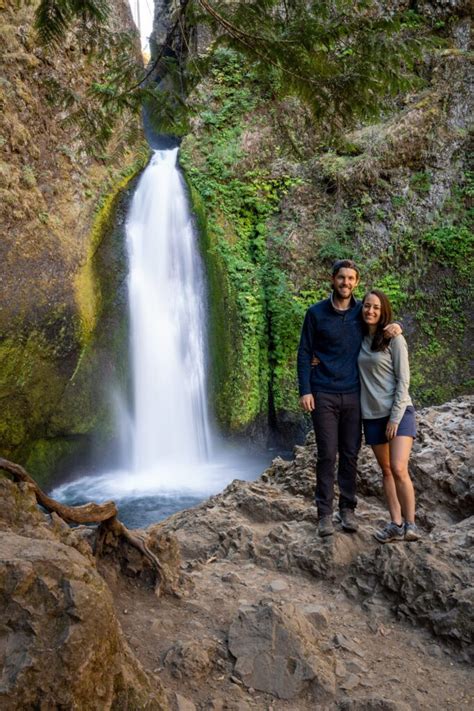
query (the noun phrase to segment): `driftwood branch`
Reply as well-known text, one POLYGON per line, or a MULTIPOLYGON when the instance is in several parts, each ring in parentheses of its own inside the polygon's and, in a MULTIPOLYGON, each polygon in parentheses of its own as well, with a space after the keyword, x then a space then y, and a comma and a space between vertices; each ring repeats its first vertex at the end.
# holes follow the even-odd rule
POLYGON ((99 523, 99 536, 106 532, 124 540, 139 551, 149 562, 158 574, 158 580, 155 590, 158 594, 163 574, 162 566, 157 556, 150 550, 142 536, 129 530, 117 517, 117 506, 112 500, 102 504, 90 503, 79 506, 67 506, 46 495, 22 466, 0 457, 0 468, 12 476, 15 481, 28 483, 34 490, 38 503, 50 512, 54 512, 69 523, 80 524, 99 523))
POLYGON ((80 506, 67 506, 53 499, 45 494, 34 480, 23 467, 6 459, 0 458, 0 468, 13 476, 14 480, 29 483, 34 489, 38 503, 51 512, 55 512, 67 522, 76 524, 99 523, 117 515, 117 507, 113 501, 109 501, 102 504, 90 503, 80 506))

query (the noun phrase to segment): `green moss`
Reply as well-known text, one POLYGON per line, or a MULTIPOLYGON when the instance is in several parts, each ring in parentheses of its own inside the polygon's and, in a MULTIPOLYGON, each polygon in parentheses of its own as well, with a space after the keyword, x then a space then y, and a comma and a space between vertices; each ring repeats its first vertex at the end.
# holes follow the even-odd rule
POLYGON ((420 171, 413 173, 410 179, 410 185, 411 189, 420 194, 426 194, 430 192, 432 181, 432 176, 429 172, 423 171, 420 171))
POLYGON ((52 439, 42 439, 36 440, 30 449, 25 465, 26 470, 33 475, 36 482, 43 487, 47 487, 51 480, 52 472, 57 472, 59 467, 63 464, 67 470, 68 465, 84 452, 85 442, 79 438, 56 438, 52 439))
POLYGON ((215 412, 222 426, 229 431, 241 430, 268 408, 268 346, 265 296, 260 269, 265 248, 265 221, 279 188, 264 176, 255 174, 240 177, 233 172, 241 156, 240 141, 243 117, 255 104, 251 83, 253 78, 247 73, 247 84, 242 86, 243 67, 237 55, 227 49, 217 54, 213 75, 212 112, 204 111, 202 117, 205 128, 203 138, 198 143, 191 138, 183 142, 180 159, 185 173, 201 233, 201 246, 209 277, 210 313, 211 387, 215 412))
POLYGON ((13 454, 18 446, 24 444, 26 438, 48 419, 64 388, 64 383, 55 354, 55 349, 42 332, 32 331, 24 341, 13 337, 3 340, 0 344, 0 401, 2 408, 2 415, 0 429, 4 452, 8 455, 13 454))
POLYGON ((238 339, 238 334, 234 332, 237 321, 236 304, 232 296, 224 262, 217 249, 215 234, 208 229, 206 213, 203 200, 199 193, 188 183, 192 205, 196 216, 200 239, 200 248, 205 261, 207 275, 210 319, 209 344, 211 354, 210 395, 214 408, 219 420, 226 428, 231 429, 233 425, 231 411, 227 403, 227 398, 232 394, 232 374, 236 365, 235 358, 236 350, 234 346, 238 339))
POLYGON ((86 344, 96 328, 98 319, 102 309, 101 298, 101 288, 95 273, 94 258, 97 250, 102 241, 104 235, 113 228, 113 221, 119 197, 130 182, 144 167, 148 154, 143 153, 138 157, 137 161, 107 185, 107 191, 102 194, 98 201, 88 244, 88 254, 84 265, 79 271, 75 279, 75 297, 78 309, 80 328, 81 343, 86 344))
POLYGON ((110 395, 113 384, 127 383, 127 350, 126 263, 123 227, 115 227, 117 211, 124 210, 124 190, 143 163, 143 159, 113 183, 110 193, 102 196, 91 234, 88 259, 74 283, 78 312, 71 312, 70 307, 55 307, 36 328, 0 341, 0 402, 3 413, 0 423, 0 437, 5 455, 27 464, 31 474, 45 483, 61 462, 70 461, 89 448, 91 434, 100 442, 106 442, 114 433, 114 428, 110 395))
POLYGON ((91 252, 91 258, 85 268, 88 282, 97 294, 94 316, 94 326, 82 346, 74 371, 66 383, 60 400, 51 416, 48 426, 49 439, 42 444, 44 449, 55 434, 60 439, 65 432, 69 436, 78 437, 83 446, 88 447, 88 437, 93 435, 97 442, 105 443, 114 437, 116 430, 111 391, 119 386, 126 393, 128 382, 128 317, 126 285, 127 267, 124 226, 124 219, 117 220, 117 214, 125 212, 125 189, 141 167, 141 162, 134 170, 114 184, 114 192, 102 198, 92 237, 95 247, 91 252))

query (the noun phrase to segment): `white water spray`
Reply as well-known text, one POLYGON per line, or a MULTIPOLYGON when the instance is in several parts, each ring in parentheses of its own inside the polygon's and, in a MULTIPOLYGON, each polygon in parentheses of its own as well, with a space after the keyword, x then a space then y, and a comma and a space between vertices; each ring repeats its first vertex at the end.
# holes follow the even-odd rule
POLYGON ((269 459, 223 445, 211 430, 206 398, 206 294, 203 267, 188 206, 185 184, 176 164, 178 148, 170 150, 156 151, 138 183, 126 224, 129 259, 129 300, 131 329, 130 336, 133 377, 133 408, 129 413, 123 402, 116 408, 121 421, 117 430, 125 436, 121 448, 128 453, 123 469, 79 478, 52 491, 53 496, 69 503, 112 498, 122 503, 121 511, 133 525, 143 525, 219 491, 234 478, 253 479, 269 459), (134 511, 127 515, 127 507, 134 511))

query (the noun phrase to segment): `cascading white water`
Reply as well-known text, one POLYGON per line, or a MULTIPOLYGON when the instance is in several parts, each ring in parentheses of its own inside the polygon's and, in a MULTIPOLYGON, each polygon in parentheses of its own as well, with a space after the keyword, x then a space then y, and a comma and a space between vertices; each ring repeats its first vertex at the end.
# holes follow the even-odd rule
POLYGON ((176 165, 177 149, 155 152, 136 189, 127 223, 127 239, 129 255, 129 295, 131 330, 134 408, 132 439, 132 468, 135 473, 150 472, 165 463, 196 465, 206 460, 210 452, 211 440, 206 398, 205 355, 205 291, 202 266, 188 207, 184 182, 176 165))
POLYGON ((122 399, 115 394, 118 423, 118 432, 122 433, 122 451, 127 452, 122 469, 82 477, 58 487, 50 495, 71 504, 92 500, 99 501, 112 498, 118 501, 120 516, 128 526, 147 525, 219 491, 234 478, 253 479, 268 461, 268 457, 234 449, 222 443, 211 429, 206 398, 206 294, 203 268, 188 206, 184 181, 177 167, 177 149, 155 152, 137 187, 126 224, 129 265, 130 348, 133 373, 133 410, 129 413, 122 399))

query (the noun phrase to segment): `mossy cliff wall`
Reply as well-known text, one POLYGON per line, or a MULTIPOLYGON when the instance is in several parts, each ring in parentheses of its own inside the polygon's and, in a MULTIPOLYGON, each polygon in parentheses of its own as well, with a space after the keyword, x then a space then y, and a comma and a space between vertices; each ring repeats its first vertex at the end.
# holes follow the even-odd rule
POLYGON ((181 159, 201 229, 203 250, 210 274, 212 395, 218 419, 227 432, 253 432, 258 423, 267 425, 290 443, 302 422, 298 412, 295 359, 300 329, 306 308, 329 293, 328 274, 333 258, 353 257, 362 265, 361 296, 368 286, 378 286, 388 293, 403 324, 411 352, 413 396, 418 403, 440 402, 472 388, 469 378, 472 253, 472 169, 469 165, 469 147, 472 125, 472 57, 469 53, 470 27, 463 4, 452 10, 428 2, 424 10, 435 15, 437 26, 445 24, 446 45, 426 59, 423 90, 399 99, 385 120, 342 136, 331 148, 323 144, 309 115, 297 100, 278 101, 262 92, 250 68, 234 53, 223 49, 216 55, 212 75, 196 92, 196 114, 190 134, 183 140, 181 159))
MULTIPOLYGON (((1 246, 0 375, 0 438, 2 455, 27 463, 33 474, 41 478, 52 472, 65 455, 82 450, 91 431, 107 431, 103 384, 114 367, 114 356, 123 337, 123 290, 124 272, 123 241, 113 228, 120 192, 144 161, 129 153, 107 163, 102 155, 91 156, 73 124, 63 124, 54 99, 54 85, 59 79, 80 95, 101 69, 100 64, 88 61, 71 31, 59 50, 52 52, 34 46, 32 24, 35 4, 5 3, 0 10, 4 48, 0 98, 2 109, 0 116, 0 212, 4 227, 1 246), (112 311, 117 322, 113 337, 106 329, 112 311)), ((112 21, 126 28, 131 22, 126 0, 113 0, 112 21)))

